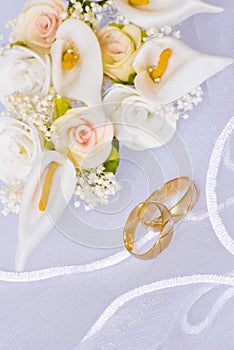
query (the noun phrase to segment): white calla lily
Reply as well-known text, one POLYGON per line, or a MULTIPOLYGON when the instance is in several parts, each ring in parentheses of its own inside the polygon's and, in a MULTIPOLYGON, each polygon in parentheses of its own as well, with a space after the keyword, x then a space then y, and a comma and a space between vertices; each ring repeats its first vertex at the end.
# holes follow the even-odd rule
POLYGON ((150 26, 154 26, 159 28, 168 25, 175 25, 196 14, 201 13, 218 13, 223 11, 223 8, 211 5, 203 1, 199 0, 114 0, 114 3, 120 13, 130 20, 131 22, 144 28, 149 28, 150 26))
POLYGON ((19 217, 19 230, 18 245, 16 257, 16 271, 23 271, 28 258, 32 252, 41 241, 53 227, 55 223, 62 213, 73 195, 76 183, 76 171, 71 161, 63 156, 59 153, 54 151, 48 151, 41 154, 37 160, 24 189, 19 217))
POLYGON ((53 82, 56 92, 62 96, 70 99, 82 101, 88 105, 97 105, 101 104, 101 90, 103 78, 103 71, 101 51, 97 38, 89 26, 82 21, 75 19, 69 19, 60 25, 56 35, 56 40, 51 49, 52 59, 52 70, 53 82))
POLYGON ((234 62, 232 58, 213 56, 204 54, 189 47, 179 40, 171 37, 164 37, 151 40, 145 43, 136 56, 134 61, 133 66, 137 74, 134 83, 137 90, 146 100, 150 101, 156 105, 161 104, 166 104, 175 101, 188 93, 212 76, 223 70, 223 69, 234 62))

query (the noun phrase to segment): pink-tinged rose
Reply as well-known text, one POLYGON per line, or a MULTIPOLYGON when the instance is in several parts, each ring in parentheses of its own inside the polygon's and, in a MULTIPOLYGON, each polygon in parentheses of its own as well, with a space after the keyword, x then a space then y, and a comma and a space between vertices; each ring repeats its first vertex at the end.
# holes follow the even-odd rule
POLYGON ((76 108, 69 110, 66 114, 55 121, 53 125, 55 130, 52 139, 55 145, 56 150, 64 154, 68 155, 76 167, 89 168, 94 168, 106 161, 111 152, 114 133, 112 123, 103 116, 103 113, 98 113, 97 109, 83 107, 81 108, 76 108))
POLYGON ((60 13, 66 9, 65 2, 62 0, 47 0, 43 1, 33 0, 28 0, 25 5, 23 11, 16 19, 13 25, 13 33, 16 40, 22 42, 28 46, 37 50, 49 51, 52 44, 54 42, 57 30, 61 22, 60 13))
POLYGON ((101 29, 97 33, 97 35, 101 49, 102 54, 104 74, 117 81, 122 82, 129 82, 129 79, 134 72, 132 65, 134 57, 141 45, 141 30, 137 27, 131 24, 122 27, 124 28, 119 28, 112 25, 107 26, 101 29))

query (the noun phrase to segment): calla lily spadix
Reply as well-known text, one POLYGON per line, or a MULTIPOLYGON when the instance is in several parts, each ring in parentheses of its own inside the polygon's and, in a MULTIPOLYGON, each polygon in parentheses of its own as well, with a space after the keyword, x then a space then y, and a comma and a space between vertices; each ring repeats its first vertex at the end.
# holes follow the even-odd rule
POLYGON ((131 22, 144 28, 148 28, 151 26, 157 27, 159 28, 168 25, 172 26, 180 23, 184 20, 196 14, 201 13, 218 13, 223 11, 223 8, 211 5, 207 3, 200 0, 114 0, 114 3, 120 13, 130 20, 131 22))
POLYGON ((207 55, 190 48, 179 40, 171 37, 164 37, 151 40, 145 43, 136 56, 134 61, 133 66, 137 74, 134 83, 137 90, 144 98, 155 105, 170 103, 180 98, 197 87, 210 77, 216 74, 232 63, 234 59, 230 58, 207 55))
POLYGON ((69 19, 60 25, 56 35, 56 40, 51 49, 52 59, 52 76, 55 89, 58 94, 66 98, 81 101, 88 105, 101 105, 101 90, 103 78, 103 73, 102 58, 99 44, 96 36, 89 26, 82 21, 75 19, 69 19))
POLYGON ((54 151, 46 151, 39 156, 25 186, 21 206, 19 217, 19 226, 18 245, 16 257, 16 269, 18 272, 23 271, 28 258, 32 252, 41 241, 53 227, 67 205, 73 195, 76 183, 76 172, 74 166, 70 160, 59 153, 54 151))

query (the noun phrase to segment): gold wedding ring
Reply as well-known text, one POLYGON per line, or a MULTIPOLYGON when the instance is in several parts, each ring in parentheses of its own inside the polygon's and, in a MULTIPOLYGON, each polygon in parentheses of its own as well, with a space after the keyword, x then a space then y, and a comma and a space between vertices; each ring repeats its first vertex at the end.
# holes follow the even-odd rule
POLYGON ((141 259, 152 259, 158 256, 168 245, 172 239, 174 223, 171 215, 166 207, 162 204, 154 202, 143 202, 134 208, 128 217, 124 229, 124 242, 125 246, 130 253, 135 256, 141 259), (137 227, 141 221, 140 220, 139 213, 144 216, 144 213, 146 213, 151 205, 153 206, 155 210, 160 210, 161 224, 158 231, 158 224, 156 228, 151 225, 150 229, 156 237, 156 232, 160 231, 156 241, 150 249, 143 253, 140 253, 138 248, 136 245, 137 241, 140 243, 141 249, 145 242, 139 242, 143 239, 136 240, 135 236, 137 227))
MULTIPOLYGON (((198 191, 194 181, 187 177, 180 177, 171 180, 167 182, 149 196, 145 201, 156 202, 161 203, 165 205, 168 200, 177 194, 181 192, 186 191, 179 200, 178 200, 176 204, 172 205, 169 211, 172 216, 175 223, 179 222, 183 217, 187 215, 188 212, 192 210, 197 200, 198 196, 198 191)), ((150 226, 161 225, 161 219, 162 218, 158 217, 153 220, 149 220, 142 218, 140 213, 140 219, 146 226, 150 226)), ((148 214, 151 215, 150 211, 148 214)))
POLYGON ((125 225, 123 235, 125 247, 134 256, 141 259, 152 259, 158 256, 169 244, 172 238, 175 223, 179 222, 194 206, 198 197, 198 191, 194 181, 187 177, 180 177, 169 181, 151 194, 145 201, 134 208, 129 215, 125 225), (140 239, 136 238, 136 233, 139 223, 149 230, 148 236, 150 232, 156 239, 156 241, 149 250, 148 248, 144 253, 140 252, 137 246, 140 242, 140 249, 145 243, 142 236, 140 239), (177 194, 182 196, 177 202, 168 209, 166 205, 166 202, 177 194), (154 216, 159 210, 159 215, 154 216), (159 232, 158 236, 155 232, 159 232))

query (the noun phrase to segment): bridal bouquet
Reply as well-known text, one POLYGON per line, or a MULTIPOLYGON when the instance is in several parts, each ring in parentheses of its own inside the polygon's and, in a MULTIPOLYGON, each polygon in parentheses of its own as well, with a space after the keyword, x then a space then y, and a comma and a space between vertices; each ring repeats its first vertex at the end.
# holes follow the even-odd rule
POLYGON ((188 119, 188 113, 203 99, 200 84, 232 63, 232 59, 207 55, 190 48, 180 40, 180 32, 171 27, 195 14, 204 12, 217 13, 223 10, 199 0, 103 0, 99 1, 71 0, 26 0, 22 11, 17 18, 7 24, 11 30, 10 40, 1 47, 0 66, 0 99, 5 109, 0 116, 0 178, 3 183, 0 193, 4 216, 11 212, 19 214, 19 239, 16 257, 16 270, 23 270, 27 259, 33 250, 51 229, 73 196, 76 208, 83 202, 87 210, 93 209, 96 205, 108 203, 110 196, 115 195, 119 188, 116 172, 120 161, 119 144, 123 144, 137 151, 164 145, 173 137, 180 118, 188 119))

